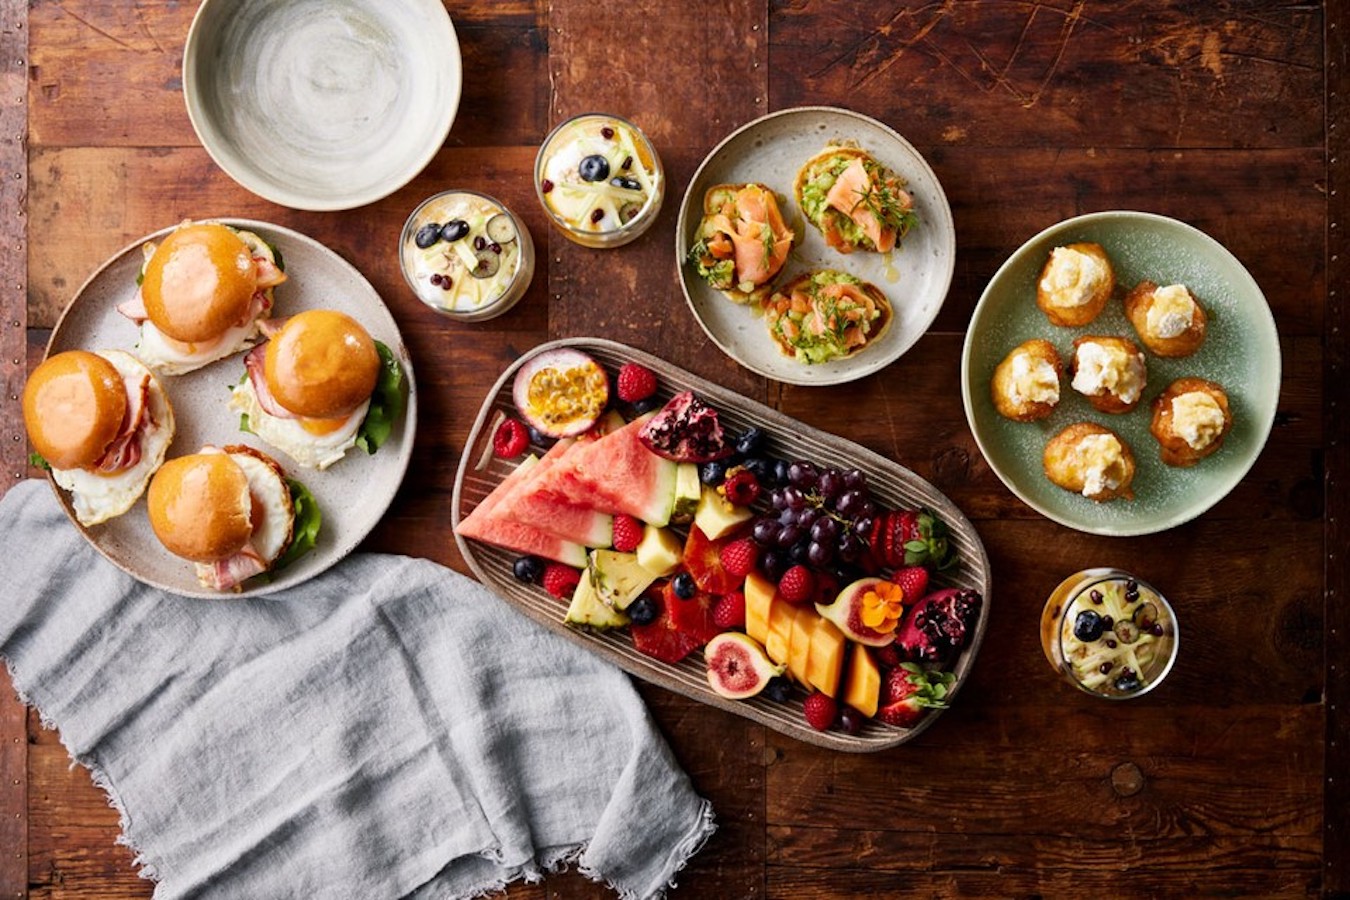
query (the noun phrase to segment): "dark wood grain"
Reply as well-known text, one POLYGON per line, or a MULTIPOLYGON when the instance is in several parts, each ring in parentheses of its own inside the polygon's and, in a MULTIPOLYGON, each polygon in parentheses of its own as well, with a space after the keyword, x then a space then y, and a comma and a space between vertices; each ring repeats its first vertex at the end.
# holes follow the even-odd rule
MULTIPOLYGON (((465 571, 450 532, 450 488, 473 417, 498 374, 522 353, 550 338, 591 335, 621 340, 900 462, 936 484, 976 523, 994 568, 988 635, 957 705, 914 742, 876 755, 832 754, 646 684, 638 687, 672 750, 718 813, 719 831, 681 875, 673 897, 1350 896, 1350 569, 1343 561, 1350 496, 1350 430, 1345 413, 1347 244, 1346 2, 1213 4, 1204 0, 839 4, 813 0, 726 0, 708 5, 640 1, 614 16, 580 0, 469 0, 451 6, 466 71, 463 98, 446 147, 408 187, 359 211, 305 214, 262 201, 233 184, 198 145, 184 110, 178 67, 195 4, 171 0, 0 0, 0 161, 0 218, 0 248, 17 221, 16 251, 0 250, 0 491, 26 466, 15 397, 61 311, 103 259, 145 234, 187 217, 249 216, 299 230, 331 246, 369 278, 399 321, 417 369, 422 415, 409 475, 366 548, 428 557, 465 571), (1011 494, 983 461, 961 411, 958 366, 967 322, 988 280, 1016 246, 1066 216, 1106 209, 1142 209, 1179 218, 1215 237, 1245 264, 1265 293, 1279 327, 1284 365, 1276 427, 1244 482, 1199 519, 1161 534, 1119 540, 1078 533, 1043 519, 1011 494), (953 209, 958 247, 954 284, 931 331, 892 367, 851 385, 809 389, 768 382, 740 368, 704 338, 674 277, 673 230, 679 201, 698 162, 730 130, 769 111, 804 104, 842 105, 881 119, 911 141, 935 169, 953 209), (1033 622, 1053 585, 1084 563, 1130 567, 1156 582, 1176 605, 1183 630, 1181 659, 1166 685, 1137 703, 1098 704, 1062 684, 1042 659, 1033 622), (527 297, 508 315, 478 326, 450 323, 424 308, 401 281, 394 252, 403 218, 423 196, 450 186, 487 190, 522 214, 539 248, 539 268, 527 297), (532 167, 538 142, 563 117, 600 108, 633 118, 653 138, 667 169, 665 207, 651 232, 618 251, 581 249, 550 229, 533 196, 532 167)), ((0 895, 79 899, 149 897, 118 837, 118 816, 59 744, 0 684, 0 895)), ((505 892, 528 900, 597 900, 613 893, 571 872, 505 892)))

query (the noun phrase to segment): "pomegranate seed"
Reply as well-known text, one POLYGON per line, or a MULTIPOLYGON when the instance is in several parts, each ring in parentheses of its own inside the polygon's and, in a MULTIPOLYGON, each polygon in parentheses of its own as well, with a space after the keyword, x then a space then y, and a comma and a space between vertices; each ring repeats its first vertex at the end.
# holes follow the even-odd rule
POLYGON ((590 218, 591 222, 598 223, 604 216, 604 210, 597 208, 591 213, 590 218))
POLYGON ((601 135, 606 139, 613 139, 615 134, 614 129, 608 126, 606 126, 601 129, 601 135))
POLYGON ((548 179, 543 179, 541 183, 541 191, 546 194, 552 191, 554 187, 554 183, 548 179))

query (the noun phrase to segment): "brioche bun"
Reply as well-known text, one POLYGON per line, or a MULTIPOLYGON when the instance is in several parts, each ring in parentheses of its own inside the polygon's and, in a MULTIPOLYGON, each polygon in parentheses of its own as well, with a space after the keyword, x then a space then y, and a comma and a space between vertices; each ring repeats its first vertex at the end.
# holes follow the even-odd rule
POLYGON ((157 537, 170 552, 195 562, 210 563, 233 555, 245 546, 252 533, 252 502, 246 473, 227 453, 203 452, 169 460, 162 465, 150 483, 147 495, 149 520, 157 537))
POLYGON ((157 247, 145 266, 141 288, 145 308, 151 322, 168 337, 181 342, 205 342, 216 338, 246 318, 257 283, 257 270, 250 248, 236 233, 224 225, 212 223, 197 223, 183 226, 170 233, 157 247))
POLYGON ((379 375, 380 359, 373 340, 360 324, 345 314, 330 310, 309 310, 291 317, 266 347, 264 374, 268 388, 277 402, 296 415, 308 418, 335 418, 346 414, 371 397, 379 375))
POLYGON ((55 354, 39 365, 30 376, 23 394, 22 407, 27 432, 35 450, 52 466, 58 469, 74 469, 90 465, 97 461, 119 433, 128 405, 127 394, 122 377, 110 361, 90 351, 75 350, 55 354))

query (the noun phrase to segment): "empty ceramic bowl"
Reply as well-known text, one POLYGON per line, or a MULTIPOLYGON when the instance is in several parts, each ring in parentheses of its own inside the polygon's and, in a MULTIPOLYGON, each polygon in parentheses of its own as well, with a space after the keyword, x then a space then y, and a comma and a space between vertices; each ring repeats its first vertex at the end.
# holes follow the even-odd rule
POLYGON ((190 27, 183 60, 183 87, 188 113, 200 141, 217 164, 240 185, 268 200, 296 209, 333 210, 355 208, 385 197, 416 176, 443 145, 457 111, 462 85, 461 58, 453 24, 439 0, 203 0, 190 27))

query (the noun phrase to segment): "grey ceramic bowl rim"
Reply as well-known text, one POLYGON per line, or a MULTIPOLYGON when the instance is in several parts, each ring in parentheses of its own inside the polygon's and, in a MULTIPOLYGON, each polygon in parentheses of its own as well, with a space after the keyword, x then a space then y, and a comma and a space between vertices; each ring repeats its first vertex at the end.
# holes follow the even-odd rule
MULTIPOLYGON (((277 189, 270 183, 253 181, 251 167, 242 168, 227 159, 216 144, 215 133, 196 98, 199 92, 195 74, 195 57, 203 39, 203 22, 205 11, 214 3, 237 3, 239 0, 202 0, 192 20, 184 47, 180 73, 186 111, 197 138, 217 166, 236 182, 259 197, 290 208, 308 211, 337 211, 357 208, 383 199, 406 185, 426 168, 445 143, 457 114, 463 88, 461 77, 454 80, 453 95, 445 106, 444 120, 434 133, 435 138, 403 173, 391 177, 369 191, 336 198, 277 189)), ((423 5, 429 10, 439 8, 444 15, 443 22, 450 39, 447 45, 446 64, 462 73, 462 59, 458 39, 449 13, 437 0, 424 0, 423 5)))

